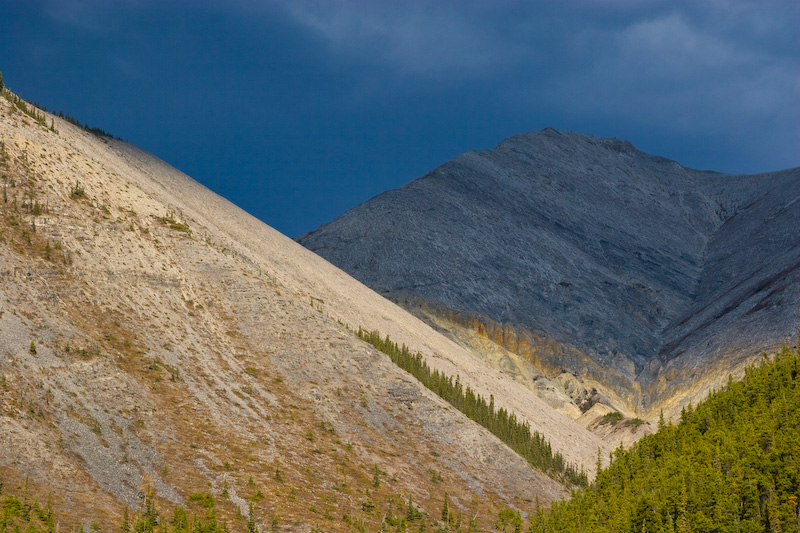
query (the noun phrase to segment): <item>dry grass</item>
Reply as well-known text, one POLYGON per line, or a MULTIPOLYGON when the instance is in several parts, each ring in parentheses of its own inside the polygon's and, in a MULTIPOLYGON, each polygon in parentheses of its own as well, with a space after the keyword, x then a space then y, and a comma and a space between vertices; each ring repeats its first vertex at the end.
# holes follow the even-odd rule
POLYGON ((0 470, 8 488, 17 489, 25 475, 38 495, 52 492, 66 528, 97 518, 105 531, 118 526, 124 506, 138 506, 138 489, 149 479, 165 512, 177 503, 200 509, 187 498, 194 493, 214 493, 220 513, 236 531, 244 527, 240 515, 252 503, 265 531, 276 513, 285 530, 307 530, 316 523, 324 531, 351 531, 359 519, 373 532, 386 512, 400 512, 410 498, 430 515, 429 528, 439 515, 445 490, 455 510, 489 527, 498 508, 508 505, 530 510, 537 499, 544 505, 566 494, 562 487, 535 471, 487 432, 452 409, 347 330, 343 323, 378 329, 428 355, 433 366, 454 375, 532 421, 534 427, 559 439, 556 447, 583 441, 583 448, 570 445, 569 459, 594 461, 597 445, 583 428, 552 412, 530 393, 471 357, 469 353, 310 253, 162 163, 122 143, 102 141, 56 118, 57 134, 28 121, 27 125, 0 100, 0 137, 6 154, 0 172, 16 181, 6 192, 17 196, 19 204, 0 204, 0 283, 4 295, 0 307, 0 372, 9 388, 1 391, 0 433, 14 437, 0 452, 0 470), (30 220, 20 199, 30 198, 47 208, 35 219, 36 231, 25 232, 30 220), (397 401, 386 391, 400 387, 412 401, 397 401), (37 354, 29 353, 29 341, 36 340, 37 354), (73 197, 77 182, 85 193, 73 197), (364 511, 368 498, 376 507, 364 511))

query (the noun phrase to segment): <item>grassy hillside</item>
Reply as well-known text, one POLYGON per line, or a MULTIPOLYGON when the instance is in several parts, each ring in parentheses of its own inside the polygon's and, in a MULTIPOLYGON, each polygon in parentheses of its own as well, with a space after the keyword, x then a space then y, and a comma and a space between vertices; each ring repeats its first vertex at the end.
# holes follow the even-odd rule
POLYGON ((793 353, 786 347, 773 358, 763 357, 759 363, 748 368, 743 381, 730 383, 698 406, 685 409, 680 423, 662 422, 658 432, 643 439, 628 451, 616 450, 610 464, 587 490, 575 493, 572 499, 534 517, 531 530, 535 532, 557 531, 636 532, 710 531, 731 532, 796 532, 800 521, 800 387, 799 350, 793 353))
POLYGON ((470 353, 308 251, 164 163, 124 142, 91 132, 21 101, 6 90, 0 100, 0 355, 0 531, 71 530, 119 530, 127 507, 130 526, 140 532, 149 523, 144 495, 151 489, 160 529, 181 530, 186 523, 226 524, 230 531, 247 531, 250 514, 261 530, 377 531, 386 523, 449 529, 490 528, 499 509, 551 502, 569 495, 563 484, 534 469, 493 434, 465 416, 342 325, 348 323, 376 329, 422 353, 431 368, 455 377, 544 435, 565 460, 588 469, 600 440, 567 418, 551 412, 533 394, 475 360, 470 353))

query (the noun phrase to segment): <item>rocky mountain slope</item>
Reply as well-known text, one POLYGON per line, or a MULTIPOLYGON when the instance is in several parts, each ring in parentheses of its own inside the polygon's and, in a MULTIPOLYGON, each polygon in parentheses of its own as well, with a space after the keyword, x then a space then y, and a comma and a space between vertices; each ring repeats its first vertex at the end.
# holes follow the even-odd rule
POLYGON ((423 354, 428 364, 494 401, 543 434, 557 451, 592 474, 598 449, 606 456, 610 446, 468 351, 316 255, 257 220, 168 165, 122 141, 97 136, 18 102, 8 92, 0 101, 0 172, 3 190, 0 219, 0 479, 4 489, 52 498, 68 514, 58 517, 63 527, 74 528, 96 518, 103 531, 118 527, 125 507, 138 508, 146 492, 154 490, 162 509, 181 504, 203 511, 204 493, 216 496, 218 514, 240 531, 252 504, 262 530, 378 530, 383 517, 403 512, 409 500, 422 511, 429 528, 435 527, 447 492, 451 511, 489 528, 498 509, 508 506, 523 508, 565 497, 566 487, 534 470, 499 440, 426 389, 379 352, 356 337, 350 328, 377 330, 423 354))
POLYGON ((371 287, 397 301, 542 396, 567 415, 590 422, 598 418, 580 414, 599 402, 633 417, 656 419, 661 408, 676 416, 685 403, 705 397, 709 389, 740 371, 744 362, 784 338, 793 343, 800 320, 800 169, 754 175, 729 175, 688 169, 673 161, 639 152, 628 142, 548 129, 507 139, 493 149, 465 153, 402 188, 381 194, 298 241, 371 287))

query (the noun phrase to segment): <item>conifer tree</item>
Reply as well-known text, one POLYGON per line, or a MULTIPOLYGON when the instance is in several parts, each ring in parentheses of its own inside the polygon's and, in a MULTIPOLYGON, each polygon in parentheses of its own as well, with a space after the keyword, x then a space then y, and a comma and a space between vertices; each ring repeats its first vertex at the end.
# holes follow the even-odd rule
POLYGON ((372 483, 373 487, 377 488, 380 487, 380 470, 377 464, 377 462, 374 466, 373 472, 374 474, 372 483))
POLYGON ((130 526, 129 517, 129 511, 127 506, 125 506, 123 516, 123 521, 121 526, 121 530, 125 533, 129 533, 131 528, 130 526))
POLYGON ((249 506, 249 511, 247 525, 247 529, 248 533, 259 533, 259 529, 256 523, 254 513, 253 505, 251 502, 249 506))

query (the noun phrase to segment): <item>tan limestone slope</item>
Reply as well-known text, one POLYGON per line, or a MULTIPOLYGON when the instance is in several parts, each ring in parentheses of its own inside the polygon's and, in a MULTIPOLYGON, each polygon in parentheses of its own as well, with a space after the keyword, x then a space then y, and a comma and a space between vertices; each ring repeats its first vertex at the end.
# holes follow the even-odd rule
POLYGON ((381 515, 410 498, 434 517, 446 489, 456 509, 489 524, 499 506, 529 507, 565 496, 563 487, 532 469, 498 440, 448 406, 351 333, 344 325, 376 329, 425 354, 430 363, 526 419, 569 460, 592 471, 601 441, 519 385, 331 265, 166 164, 121 141, 98 138, 50 115, 57 133, 46 129, 0 98, 0 169, 5 196, 0 210, 0 474, 13 486, 27 477, 32 485, 51 492, 74 513, 69 520, 109 519, 120 514, 123 505, 137 507, 140 487, 149 483, 166 505, 185 504, 190 493, 210 492, 218 496, 220 512, 233 516, 253 502, 260 518, 276 515, 287 528, 301 530, 322 521, 326 530, 347 530, 352 519, 377 526, 381 515), (371 499, 378 507, 371 511, 362 504, 371 499))

